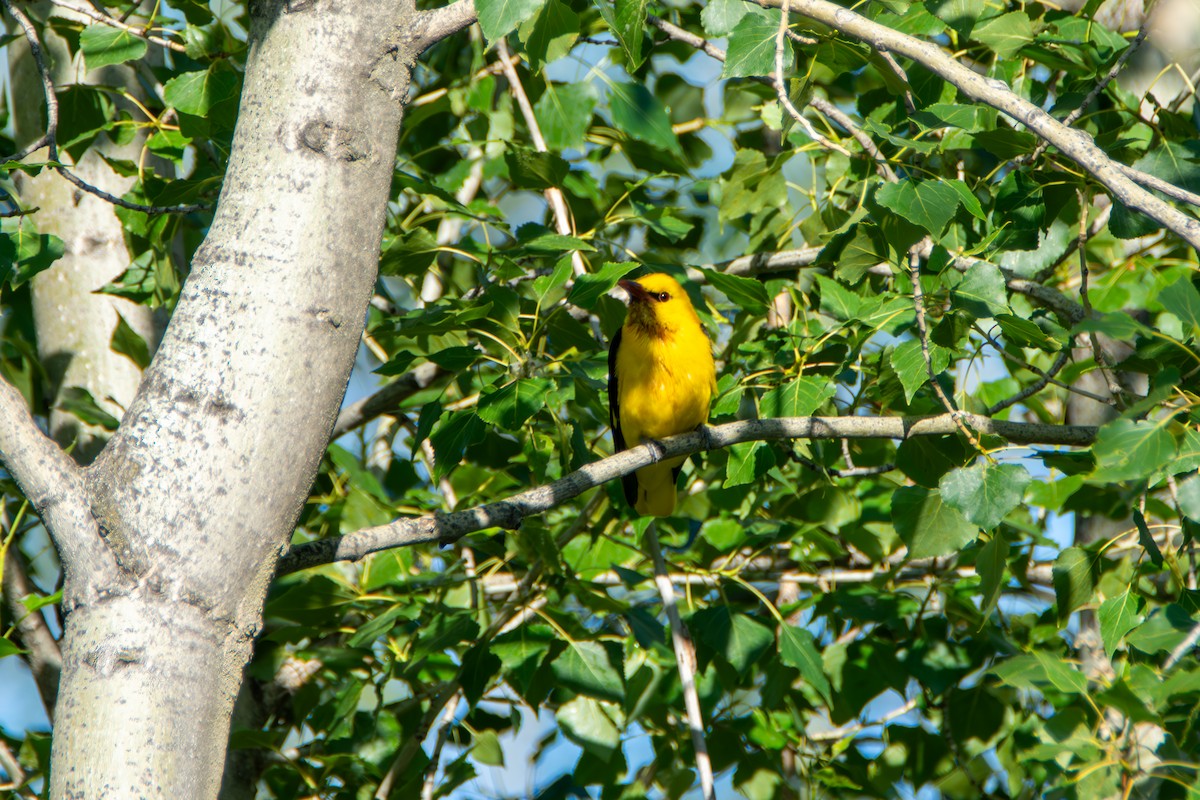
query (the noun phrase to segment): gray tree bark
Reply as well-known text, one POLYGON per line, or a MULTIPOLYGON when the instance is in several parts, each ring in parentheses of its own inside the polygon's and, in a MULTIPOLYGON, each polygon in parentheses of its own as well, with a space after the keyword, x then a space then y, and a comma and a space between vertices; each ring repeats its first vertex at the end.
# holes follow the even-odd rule
POLYGON ((299 3, 278 0, 255 5, 244 91, 230 163, 212 229, 200 250, 157 354, 117 433, 67 497, 40 497, 43 519, 55 520, 55 505, 84 499, 91 515, 65 512, 51 527, 63 556, 66 574, 62 680, 56 716, 51 794, 55 798, 205 798, 217 796, 234 698, 261 622, 262 601, 279 553, 286 546, 333 426, 355 355, 373 286, 401 114, 413 63, 428 41, 412 1, 299 3))

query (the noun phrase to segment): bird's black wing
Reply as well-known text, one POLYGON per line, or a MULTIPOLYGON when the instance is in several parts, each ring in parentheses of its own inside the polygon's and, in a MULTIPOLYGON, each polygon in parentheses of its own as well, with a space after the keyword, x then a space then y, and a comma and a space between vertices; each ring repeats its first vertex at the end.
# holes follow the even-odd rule
MULTIPOLYGON (((627 449, 621 426, 617 369, 617 356, 621 341, 621 332, 619 328, 611 341, 608 359, 609 372, 608 381, 608 387, 610 422, 614 443, 615 452, 620 452, 627 449)), ((636 474, 632 473, 622 477, 622 485, 625 498, 630 507, 634 507, 637 499, 637 481, 636 474)))

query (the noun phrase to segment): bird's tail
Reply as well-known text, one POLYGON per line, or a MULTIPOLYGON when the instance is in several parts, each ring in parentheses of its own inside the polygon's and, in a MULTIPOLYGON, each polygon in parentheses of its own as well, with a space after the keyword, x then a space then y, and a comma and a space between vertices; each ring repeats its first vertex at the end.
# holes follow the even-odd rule
POLYGON ((676 503, 676 481, 677 469, 670 463, 660 463, 649 466, 637 471, 637 499, 634 505, 637 512, 642 515, 660 517, 670 516, 674 511, 676 503))

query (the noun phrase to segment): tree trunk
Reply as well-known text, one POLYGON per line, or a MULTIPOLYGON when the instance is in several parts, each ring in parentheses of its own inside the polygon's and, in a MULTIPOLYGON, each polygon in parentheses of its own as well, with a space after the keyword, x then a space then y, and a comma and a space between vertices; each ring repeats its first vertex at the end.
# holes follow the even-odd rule
POLYGON ((411 33, 416 13, 411 3, 276 2, 255 5, 245 84, 231 159, 212 229, 199 251, 157 355, 119 430, 86 474, 93 515, 114 564, 67 565, 64 667, 54 738, 52 796, 60 798, 209 798, 218 792, 233 701, 261 621, 261 604, 279 552, 286 547, 328 439, 352 367, 374 282, 402 108, 418 46, 411 33))

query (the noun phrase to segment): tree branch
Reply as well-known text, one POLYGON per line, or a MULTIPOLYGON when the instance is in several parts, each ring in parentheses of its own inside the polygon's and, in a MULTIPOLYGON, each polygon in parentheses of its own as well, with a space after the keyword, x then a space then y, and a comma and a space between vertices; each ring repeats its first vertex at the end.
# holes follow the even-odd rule
POLYGON ((373 394, 343 408, 340 412, 331 435, 331 440, 336 440, 346 433, 380 416, 396 409, 399 404, 417 392, 426 388, 449 374, 432 362, 421 365, 398 377, 373 394))
POLYGON ((680 617, 674 589, 659 542, 656 530, 657 524, 652 521, 646 532, 645 540, 653 561, 655 580, 668 620, 695 756, 696 767, 698 772, 704 800, 715 800, 713 772, 704 731, 704 722, 695 679, 697 668, 695 647, 688 630, 680 617))
POLYGON ((466 28, 477 20, 476 11, 473 0, 457 0, 448 6, 421 12, 416 25, 417 32, 416 39, 420 45, 418 49, 422 52, 443 39, 466 28))
MULTIPOLYGON (((376 551, 425 543, 451 544, 469 533, 495 527, 516 529, 525 517, 544 513, 592 488, 662 460, 750 441, 861 438, 906 439, 915 436, 947 435, 959 432, 957 421, 948 414, 926 417, 804 417, 763 419, 730 423, 645 444, 593 462, 559 480, 486 505, 445 514, 432 514, 402 519, 342 536, 296 545, 280 559, 277 576, 336 561, 357 560, 376 551)), ((956 416, 978 433, 997 435, 1013 443, 1082 446, 1093 442, 1097 427, 1001 421, 962 412, 956 416)))
POLYGON ((89 512, 90 505, 81 470, 61 449, 38 428, 21 395, 12 385, 0 378, 0 459, 48 529, 67 568, 89 569, 112 563, 107 550, 97 534, 95 524, 89 512))
POLYGON ((27 576, 14 545, 9 547, 4 557, 2 586, 4 604, 20 637, 20 642, 28 652, 26 660, 36 684, 49 720, 53 722, 62 665, 61 651, 40 610, 30 612, 21 601, 38 595, 27 576))
MULTIPOLYGON (((1181 212, 1137 184, 1084 133, 1060 123, 1040 108, 1018 96, 1003 81, 982 76, 959 62, 935 44, 912 37, 870 20, 846 8, 825 0, 787 0, 791 10, 879 49, 886 49, 911 59, 948 81, 971 98, 998 109, 1049 142, 1091 174, 1125 205, 1152 217, 1200 251, 1200 221, 1181 212)), ((780 8, 785 0, 760 0, 763 5, 780 8)))

